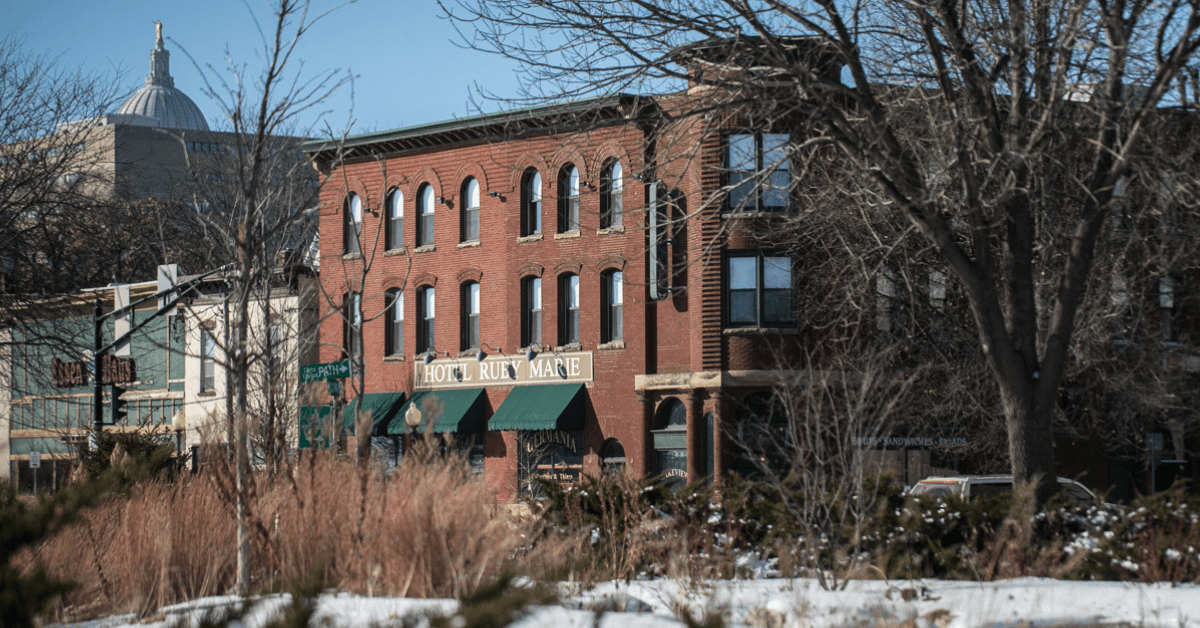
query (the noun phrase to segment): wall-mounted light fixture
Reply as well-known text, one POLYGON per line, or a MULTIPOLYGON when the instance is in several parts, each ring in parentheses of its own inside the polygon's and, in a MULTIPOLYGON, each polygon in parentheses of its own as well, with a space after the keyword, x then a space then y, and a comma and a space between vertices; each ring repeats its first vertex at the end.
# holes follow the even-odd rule
MULTIPOLYGON (((432 347, 425 352, 423 359, 424 364, 428 365, 434 361, 437 357, 437 350, 432 347)), ((444 353, 447 358, 449 355, 448 351, 444 352, 444 353)))
POLYGON ((544 351, 544 348, 539 344, 535 343, 529 347, 525 355, 527 362, 533 362, 541 351, 544 351), (537 350, 534 349, 535 344, 537 346, 537 350))
POLYGON ((487 344, 481 342, 481 347, 476 354, 476 361, 482 363, 489 355, 483 350, 483 346, 493 350, 498 354, 502 354, 503 352, 502 348, 498 347, 493 347, 487 344))

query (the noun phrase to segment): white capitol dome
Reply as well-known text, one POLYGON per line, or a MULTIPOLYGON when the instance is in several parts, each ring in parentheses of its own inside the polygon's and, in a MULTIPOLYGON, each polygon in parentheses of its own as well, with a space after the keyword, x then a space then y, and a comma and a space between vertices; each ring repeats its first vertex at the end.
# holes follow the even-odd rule
POLYGON ((145 85, 127 98, 116 112, 117 114, 140 116, 152 120, 154 126, 177 129, 207 131, 209 127, 199 107, 183 92, 175 88, 169 72, 169 53, 164 47, 161 31, 161 24, 158 24, 156 46, 151 52, 151 70, 145 81, 145 85))

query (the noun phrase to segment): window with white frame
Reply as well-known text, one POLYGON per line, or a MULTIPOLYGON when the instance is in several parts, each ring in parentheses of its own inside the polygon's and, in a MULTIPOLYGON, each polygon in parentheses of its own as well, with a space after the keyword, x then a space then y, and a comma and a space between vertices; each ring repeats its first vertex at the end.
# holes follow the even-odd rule
POLYGON ((794 318, 792 298, 792 261, 790 257, 770 254, 760 251, 731 251, 726 259, 727 327, 783 327, 794 325, 794 318))
POLYGON ((521 286, 522 294, 522 347, 536 346, 541 347, 542 339, 542 281, 540 277, 527 277, 522 280, 521 286))
POLYGON ((433 286, 427 286, 419 289, 417 295, 417 309, 419 317, 417 339, 417 352, 422 353, 434 350, 435 312, 435 292, 433 286))
POLYGON ((784 211, 790 207, 790 172, 788 150, 790 139, 787 134, 760 133, 728 135, 726 159, 728 195, 727 209, 755 212, 784 211))
POLYGON ((401 290, 394 288, 385 292, 385 318, 386 322, 385 335, 385 355, 392 356, 402 356, 404 352, 404 295, 401 290))
POLYGON ((531 168, 526 170, 522 177, 521 188, 521 236, 528 236, 540 234, 542 230, 542 177, 536 169, 531 168))
POLYGON ((623 226, 623 182, 622 167, 619 161, 614 159, 607 163, 601 172, 600 221, 600 228, 604 229, 623 226))
POLYGON ((213 392, 215 389, 215 373, 216 339, 211 330, 203 329, 201 333, 200 370, 200 392, 213 392))
POLYGON ((566 274, 559 277, 559 304, 560 308, 559 345, 571 345, 580 343, 580 305, 579 276, 574 274, 566 274))
POLYGON ((601 320, 601 342, 615 342, 623 339, 623 273, 619 270, 608 270, 601 275, 601 301, 603 308, 603 314, 601 320))
POLYGON ((346 295, 343 314, 344 332, 344 345, 346 356, 350 359, 357 361, 362 359, 362 320, 361 293, 353 292, 346 295))
POLYGON ((473 177, 469 177, 464 183, 461 192, 460 225, 460 242, 473 242, 479 240, 480 230, 479 220, 480 214, 480 187, 478 181, 473 177))
POLYGON ((578 168, 571 164, 567 164, 561 169, 558 182, 558 232, 562 233, 578 231, 580 227, 580 180, 578 168))
POLYGON ((385 246, 389 250, 397 250, 404 247, 404 196, 401 190, 394 188, 387 193, 385 204, 387 209, 388 223, 385 246))
POLYGON ((434 242, 434 214, 435 196, 433 187, 427 183, 422 185, 418 191, 418 201, 417 246, 432 246, 434 242))
POLYGON ((480 348, 480 286, 478 282, 471 281, 463 284, 461 293, 462 303, 461 310, 462 314, 461 329, 461 349, 466 351, 480 348))
POLYGON ((357 194, 351 193, 347 198, 344 204, 344 244, 343 251, 347 254, 357 254, 361 252, 360 240, 361 234, 363 205, 361 199, 357 194))

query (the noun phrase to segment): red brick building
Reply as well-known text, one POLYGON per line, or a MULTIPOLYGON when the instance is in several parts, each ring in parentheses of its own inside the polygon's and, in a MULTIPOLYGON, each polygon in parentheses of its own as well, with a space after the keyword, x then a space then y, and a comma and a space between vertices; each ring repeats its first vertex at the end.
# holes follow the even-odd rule
MULTIPOLYGON (((721 435, 746 393, 770 389, 772 333, 796 329, 791 310, 791 261, 736 241, 711 251, 722 222, 719 210, 683 222, 688 206, 700 208, 721 185, 721 174, 704 165, 724 164, 735 151, 715 140, 688 147, 695 160, 660 160, 655 151, 689 141, 686 131, 667 136, 646 123, 661 104, 634 96, 621 95, 350 137, 339 147, 313 142, 307 149, 328 178, 322 190, 322 279, 332 314, 322 327, 322 362, 360 355, 365 369, 365 405, 375 410, 376 434, 402 434, 409 406, 439 416, 435 431, 456 432, 464 443, 482 449, 486 476, 503 500, 513 499, 523 478, 546 474, 565 480, 622 467, 639 476, 660 472, 692 479, 725 472, 737 459, 721 435), (656 184, 670 167, 672 187, 656 184), (361 349, 352 332, 361 324, 361 349)), ((735 131, 724 140, 743 158, 759 163, 784 136, 735 131)), ((773 195, 769 186, 748 201, 768 213, 786 192, 773 195)), ((774 182, 786 190, 788 173, 785 165, 774 182)))

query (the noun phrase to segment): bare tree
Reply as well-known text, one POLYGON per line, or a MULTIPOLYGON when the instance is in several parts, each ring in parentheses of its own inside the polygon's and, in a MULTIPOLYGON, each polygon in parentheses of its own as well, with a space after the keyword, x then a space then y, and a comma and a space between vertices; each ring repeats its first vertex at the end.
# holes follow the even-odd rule
MULTIPOLYGON (((1043 501, 1055 489, 1051 423, 1076 341, 1077 325, 1097 260, 1097 246, 1122 176, 1164 165, 1150 162, 1148 143, 1170 131, 1162 125, 1164 99, 1186 72, 1199 44, 1200 6, 1175 0, 1112 3, 1081 0, 940 3, 884 2, 859 3, 716 0, 658 2, 582 0, 462 0, 447 11, 463 27, 466 44, 513 58, 525 64, 529 98, 691 85, 688 93, 670 101, 672 121, 689 120, 698 133, 717 133, 732 126, 787 129, 791 139, 751 173, 723 171, 726 193, 740 194, 747 179, 765 187, 781 162, 806 166, 813 151, 874 197, 874 210, 861 217, 901 217, 933 253, 965 296, 1005 416, 1012 473, 1023 482, 1041 478, 1038 495, 1043 501)), ((706 206, 726 202, 717 197, 702 200, 706 206)), ((793 176, 789 190, 805 181, 793 176)))
POLYGON ((326 14, 310 15, 310 3, 304 0, 280 0, 272 3, 272 16, 265 29, 252 14, 262 38, 257 74, 244 65, 232 63, 222 73, 209 66, 204 92, 219 105, 230 135, 226 150, 207 164, 188 164, 194 183, 192 205, 207 240, 222 258, 232 263, 229 275, 229 335, 225 350, 231 386, 231 414, 236 473, 237 560, 237 594, 244 595, 248 589, 249 532, 247 528, 247 511, 249 418, 255 362, 268 356, 256 353, 251 331, 253 302, 269 302, 272 277, 281 253, 303 241, 303 230, 317 210, 315 191, 311 175, 301 176, 301 170, 308 168, 293 137, 301 117, 309 113, 349 79, 332 70, 305 77, 301 75, 301 61, 295 58, 299 42, 326 14))

